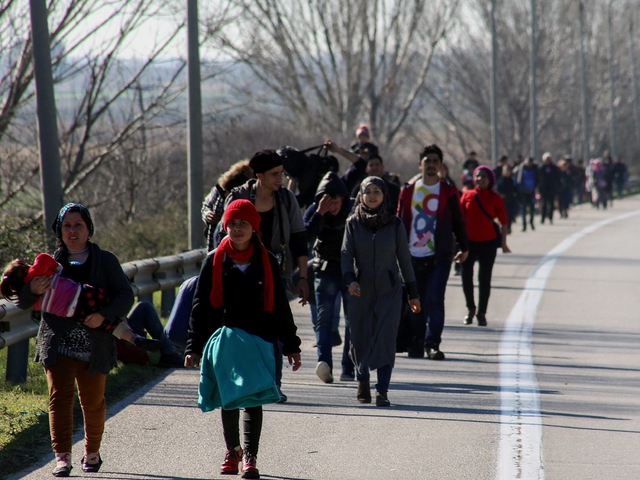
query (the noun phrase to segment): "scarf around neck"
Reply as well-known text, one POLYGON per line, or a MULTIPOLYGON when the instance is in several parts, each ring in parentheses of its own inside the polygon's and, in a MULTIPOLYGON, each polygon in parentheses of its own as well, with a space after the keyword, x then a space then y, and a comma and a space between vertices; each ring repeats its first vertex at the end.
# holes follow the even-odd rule
MULTIPOLYGON (((246 263, 251 259, 255 251, 254 243, 253 239, 247 251, 237 251, 227 235, 221 242, 215 251, 213 259, 213 271, 212 288, 210 294, 210 301, 213 307, 217 309, 224 307, 223 276, 223 264, 226 256, 241 263, 246 263)), ((262 267, 263 277, 262 282, 263 288, 264 310, 270 313, 274 311, 274 287, 271 266, 268 252, 260 240, 256 239, 261 251, 260 257, 262 262, 262 267)))
POLYGON ((395 211, 391 203, 386 182, 378 177, 367 177, 362 182, 354 204, 352 216, 353 214, 361 224, 370 231, 375 232, 395 221, 395 211), (365 190, 369 185, 375 185, 383 192, 383 201, 381 205, 374 209, 369 208, 364 202, 363 197, 365 190))

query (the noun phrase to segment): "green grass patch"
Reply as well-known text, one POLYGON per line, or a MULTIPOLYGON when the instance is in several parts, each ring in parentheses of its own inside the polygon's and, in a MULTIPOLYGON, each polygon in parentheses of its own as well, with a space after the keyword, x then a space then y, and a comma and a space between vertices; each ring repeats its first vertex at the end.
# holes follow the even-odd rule
MULTIPOLYGON (((51 450, 48 416, 48 389, 43 367, 30 360, 28 367, 27 382, 16 386, 5 381, 7 349, 0 349, 0 478, 4 478, 29 466, 51 450)), ((107 406, 112 405, 159 376, 167 370, 153 365, 144 366, 128 364, 119 364, 117 368, 111 371, 107 380, 106 395, 107 406)), ((74 426, 82 429, 82 413, 76 396, 74 426)), ((30 359, 34 358, 35 341, 33 337, 30 341, 30 359)), ((152 363, 157 363, 160 354, 151 354, 152 363)))

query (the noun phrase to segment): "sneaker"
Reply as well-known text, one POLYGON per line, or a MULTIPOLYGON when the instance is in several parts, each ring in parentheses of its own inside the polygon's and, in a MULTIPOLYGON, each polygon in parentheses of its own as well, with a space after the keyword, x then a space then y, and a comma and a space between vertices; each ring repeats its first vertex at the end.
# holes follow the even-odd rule
POLYGON ((342 343, 342 339, 338 330, 332 332, 332 347, 340 346, 342 343))
POLYGON ((427 351, 427 358, 431 360, 444 360, 445 356, 443 352, 441 352, 438 348, 434 348, 430 347, 426 349, 427 351))
POLYGON ((250 454, 246 454, 243 459, 241 471, 242 471, 242 478, 251 479, 259 479, 260 477, 259 471, 256 467, 256 462, 257 460, 255 455, 250 454))
POLYGON ((152 339, 138 335, 134 335, 133 344, 137 347, 147 351, 153 352, 158 351, 162 348, 162 343, 160 340, 152 339))
POLYGON ((51 474, 56 477, 69 477, 72 469, 71 461, 72 461, 70 452, 62 453, 56 454, 56 467, 51 474))
POLYGON ((340 376, 340 381, 353 381, 355 380, 355 376, 353 372, 349 372, 343 371, 340 376))
POLYGON ((180 368, 184 367, 184 358, 179 354, 174 352, 173 354, 161 355, 159 361, 158 366, 162 367, 173 368, 180 368))
POLYGON ((282 393, 281 387, 278 386, 277 388, 280 398, 280 400, 276 403, 283 403, 287 402, 288 398, 283 392, 282 393))
POLYGON ((380 392, 376 392, 376 406, 379 407, 387 407, 391 406, 390 402, 387 397, 387 394, 385 393, 380 392))
POLYGON ((331 372, 331 368, 325 361, 319 361, 316 367, 316 373, 319 378, 325 383, 333 383, 334 379, 331 372))
POLYGON ((224 475, 236 475, 239 471, 239 465, 243 455, 242 447, 238 446, 231 450, 227 449, 226 448, 224 460, 220 468, 220 473, 224 475))
POLYGON ((478 314, 477 316, 477 320, 478 326, 487 326, 487 322, 486 317, 484 314, 478 314))

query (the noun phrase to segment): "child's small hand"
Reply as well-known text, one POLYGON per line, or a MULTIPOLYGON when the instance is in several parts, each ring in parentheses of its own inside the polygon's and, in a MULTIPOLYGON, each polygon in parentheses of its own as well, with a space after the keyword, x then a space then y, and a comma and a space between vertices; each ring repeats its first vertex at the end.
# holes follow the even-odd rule
POLYGON ((30 288, 31 292, 35 295, 43 295, 50 288, 52 281, 52 276, 37 276, 32 279, 30 283, 30 288))
POLYGON ((94 313, 89 315, 88 315, 83 323, 85 325, 90 328, 95 328, 100 327, 103 323, 105 319, 105 317, 98 313, 94 313))

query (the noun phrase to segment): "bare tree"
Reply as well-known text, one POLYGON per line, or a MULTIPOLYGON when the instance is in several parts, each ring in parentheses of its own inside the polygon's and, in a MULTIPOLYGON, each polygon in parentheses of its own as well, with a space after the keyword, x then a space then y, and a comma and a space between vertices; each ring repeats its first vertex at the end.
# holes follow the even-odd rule
POLYGON ((270 114, 292 119, 309 130, 323 134, 331 132, 350 138, 358 122, 366 121, 379 142, 390 146, 414 113, 417 100, 424 91, 434 53, 454 24, 458 0, 397 0, 232 0, 238 20, 211 39, 225 51, 244 63, 256 75, 244 91, 251 99, 272 101, 270 114))

